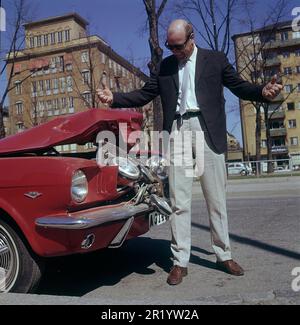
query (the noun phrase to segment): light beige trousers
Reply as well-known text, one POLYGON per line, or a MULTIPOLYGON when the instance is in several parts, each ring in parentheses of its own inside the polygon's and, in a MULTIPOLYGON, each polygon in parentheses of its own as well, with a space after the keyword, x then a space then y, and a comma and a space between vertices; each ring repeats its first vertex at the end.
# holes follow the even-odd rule
POLYGON ((193 177, 193 153, 199 172, 204 166, 204 171, 200 179, 202 189, 206 202, 208 210, 210 226, 212 246, 218 261, 222 262, 231 259, 231 252, 229 240, 226 200, 226 188, 227 178, 224 154, 218 155, 209 148, 201 134, 202 132, 198 117, 194 117, 180 122, 175 120, 172 129, 172 134, 176 136, 170 140, 170 166, 169 170, 170 192, 170 197, 174 213, 172 215, 170 220, 171 224, 172 237, 171 248, 174 260, 174 265, 187 267, 190 258, 191 246, 191 213, 193 177), (180 141, 187 133, 186 140, 180 141))

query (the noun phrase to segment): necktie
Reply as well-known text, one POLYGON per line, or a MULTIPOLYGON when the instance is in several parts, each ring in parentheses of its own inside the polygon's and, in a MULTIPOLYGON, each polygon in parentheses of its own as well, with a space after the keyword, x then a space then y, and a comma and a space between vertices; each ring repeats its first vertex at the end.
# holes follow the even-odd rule
POLYGON ((188 91, 190 84, 190 78, 189 73, 190 75, 189 66, 189 61, 187 61, 184 68, 182 83, 181 88, 181 99, 179 112, 181 116, 182 115, 186 112, 187 104, 187 99, 188 91))

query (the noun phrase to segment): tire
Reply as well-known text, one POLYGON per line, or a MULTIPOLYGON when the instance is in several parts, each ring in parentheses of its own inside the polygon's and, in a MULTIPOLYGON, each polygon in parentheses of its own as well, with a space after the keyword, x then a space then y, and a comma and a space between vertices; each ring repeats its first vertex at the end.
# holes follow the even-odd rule
POLYGON ((240 174, 242 175, 240 176, 246 176, 247 174, 248 173, 244 170, 243 171, 242 170, 240 174))
POLYGON ((0 219, 0 292, 30 293, 34 293, 38 286, 42 273, 42 263, 28 250, 18 234, 6 223, 0 219))

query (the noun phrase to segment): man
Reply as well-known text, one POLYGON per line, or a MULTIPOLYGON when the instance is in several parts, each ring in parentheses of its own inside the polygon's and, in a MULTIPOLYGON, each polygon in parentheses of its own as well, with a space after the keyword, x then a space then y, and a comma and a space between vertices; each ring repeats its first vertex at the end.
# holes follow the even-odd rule
MULTIPOLYGON (((163 129, 169 132, 203 131, 205 136, 204 151, 204 172, 200 179, 208 210, 211 230, 212 247, 216 255, 218 268, 230 274, 241 277, 245 271, 232 258, 229 240, 226 201, 226 172, 224 154, 227 149, 226 119, 224 105, 223 86, 227 87, 237 96, 243 99, 262 102, 275 98, 282 91, 282 86, 276 83, 276 76, 265 86, 255 86, 241 79, 223 53, 198 48, 195 44, 193 26, 184 20, 175 20, 170 24, 167 35, 166 47, 172 51, 172 55, 162 61, 158 76, 152 76, 142 89, 125 94, 119 93, 113 93, 106 87, 102 90, 98 90, 98 94, 102 102, 107 103, 114 107, 137 107, 145 105, 159 95, 161 96, 164 116, 163 121, 163 129)), ((191 207, 193 178, 185 176, 187 166, 177 166, 174 162, 177 153, 182 150, 174 140, 171 144, 171 164, 169 172, 170 186, 170 196, 174 213, 171 219, 172 240, 171 249, 174 259, 174 264, 166 282, 171 285, 176 285, 182 282, 183 277, 187 275, 187 267, 190 259, 191 241, 191 207)), ((195 138, 193 137, 191 145, 194 153, 197 151, 195 147, 195 138)))

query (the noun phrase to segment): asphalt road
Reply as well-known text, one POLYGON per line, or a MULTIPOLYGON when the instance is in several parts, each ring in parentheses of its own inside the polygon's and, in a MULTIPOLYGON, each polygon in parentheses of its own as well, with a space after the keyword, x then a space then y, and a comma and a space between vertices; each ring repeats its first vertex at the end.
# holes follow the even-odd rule
POLYGON ((189 274, 179 286, 171 287, 165 283, 172 263, 169 245, 170 231, 168 223, 153 229, 144 236, 130 241, 119 250, 106 250, 87 255, 59 258, 48 262, 47 270, 38 293, 42 296, 28 295, 0 295, 0 304, 10 303, 51 304, 201 304, 209 303, 290 304, 300 304, 300 293, 293 292, 291 284, 294 279, 291 273, 294 268, 300 266, 300 177, 290 177, 255 180, 251 179, 230 181, 228 188, 228 207, 231 241, 233 256, 245 269, 245 276, 236 278, 215 269, 215 257, 212 253, 206 206, 203 199, 199 183, 195 183, 193 193, 192 244, 192 254, 189 269, 189 274))

